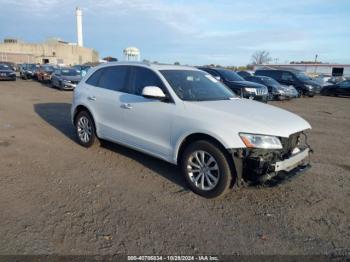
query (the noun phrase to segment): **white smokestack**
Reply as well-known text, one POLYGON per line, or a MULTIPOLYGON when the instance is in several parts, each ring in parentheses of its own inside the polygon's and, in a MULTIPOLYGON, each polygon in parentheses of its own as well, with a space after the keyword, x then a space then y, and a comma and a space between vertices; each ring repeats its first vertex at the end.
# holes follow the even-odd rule
POLYGON ((82 11, 78 6, 76 9, 76 15, 77 31, 77 38, 78 46, 83 46, 83 39, 82 22, 82 11))

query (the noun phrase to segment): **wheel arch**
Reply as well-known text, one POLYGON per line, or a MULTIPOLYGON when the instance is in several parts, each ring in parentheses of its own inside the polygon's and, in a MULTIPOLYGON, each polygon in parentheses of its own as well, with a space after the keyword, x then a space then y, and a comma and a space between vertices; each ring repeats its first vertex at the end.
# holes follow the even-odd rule
POLYGON ((98 127, 97 127, 94 115, 88 107, 84 105, 81 104, 79 105, 74 109, 73 117, 72 121, 73 119, 73 125, 75 125, 76 119, 77 116, 80 112, 85 111, 91 116, 95 129, 96 133, 97 136, 99 132, 98 131, 98 127))
POLYGON ((209 141, 218 146, 225 154, 229 155, 228 151, 224 145, 225 144, 218 139, 211 135, 205 133, 197 132, 196 133, 192 133, 187 135, 182 139, 181 139, 176 148, 175 157, 176 164, 180 164, 181 156, 183 152, 186 148, 187 146, 196 141, 202 140, 209 141))

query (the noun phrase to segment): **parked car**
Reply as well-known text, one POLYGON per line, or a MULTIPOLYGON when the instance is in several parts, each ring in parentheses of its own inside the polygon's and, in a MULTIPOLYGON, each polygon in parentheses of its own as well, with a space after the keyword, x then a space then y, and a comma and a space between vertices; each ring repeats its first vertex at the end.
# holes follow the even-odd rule
POLYGON ((350 80, 346 80, 336 84, 323 87, 321 91, 322 96, 323 95, 334 96, 350 96, 350 80))
POLYGON ((17 65, 15 63, 6 61, 0 61, 0 64, 7 65, 12 71, 16 72, 17 68, 17 65))
POLYGON ((71 114, 78 142, 85 147, 91 147, 98 138, 118 143, 180 166, 183 174, 189 186, 194 192, 209 198, 220 196, 234 185, 241 186, 244 181, 256 181, 263 182, 277 176, 282 179, 286 171, 290 177, 297 172, 305 171, 309 168, 308 159, 310 151, 304 131, 311 128, 308 122, 292 113, 270 105, 238 97, 225 85, 207 73, 192 67, 156 64, 111 62, 91 69, 74 90, 71 114))
POLYGON ((45 64, 40 66, 36 74, 37 80, 40 81, 49 81, 51 80, 51 76, 55 68, 53 65, 52 65, 45 64))
POLYGON ((302 72, 297 70, 285 70, 275 69, 267 70, 256 70, 254 75, 261 76, 266 76, 270 77, 274 79, 280 83, 286 85, 290 85, 294 86, 301 95, 312 97, 316 94, 320 92, 321 86, 316 82, 302 72))
POLYGON ((0 80, 9 80, 16 81, 16 73, 11 67, 6 64, 0 64, 0 80))
POLYGON ((38 69, 36 64, 22 64, 20 67, 20 77, 25 80, 34 78, 35 73, 37 70, 38 69))
POLYGON ((72 67, 80 71, 81 76, 84 77, 91 67, 92 66, 84 65, 76 65, 72 67))
POLYGON ((322 75, 320 75, 313 77, 313 80, 317 82, 321 87, 333 84, 329 82, 331 80, 331 76, 329 76, 321 74, 322 75))
POLYGON ((332 76, 331 78, 327 80, 328 83, 333 84, 333 85, 343 81, 348 80, 343 76, 332 76))
POLYGON ((221 68, 207 67, 199 67, 199 69, 204 71, 212 75, 216 79, 222 82, 238 95, 239 95, 245 98, 248 98, 264 102, 268 102, 268 91, 266 86, 252 82, 247 81, 236 73, 231 70, 221 68))
POLYGON ((268 89, 270 96, 271 100, 282 100, 289 99, 297 97, 299 95, 297 91, 294 87, 290 86, 283 85, 278 82, 275 80, 269 77, 263 76, 249 76, 245 78, 248 81, 259 83, 265 85, 268 89))
POLYGON ((56 87, 62 90, 73 90, 82 78, 79 71, 74 68, 58 68, 54 70, 54 72, 51 77, 51 85, 52 87, 56 87))

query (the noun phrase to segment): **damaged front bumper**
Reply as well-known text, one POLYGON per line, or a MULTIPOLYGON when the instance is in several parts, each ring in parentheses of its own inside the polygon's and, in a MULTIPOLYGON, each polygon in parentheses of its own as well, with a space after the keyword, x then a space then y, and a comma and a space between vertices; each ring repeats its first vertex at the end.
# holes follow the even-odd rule
POLYGON ((278 150, 262 149, 247 149, 249 148, 234 149, 230 150, 233 159, 237 177, 237 186, 255 183, 264 183, 272 180, 276 180, 280 183, 289 179, 306 171, 311 168, 310 161, 310 153, 313 151, 307 143, 307 136, 303 133, 298 133, 291 136, 283 141, 283 149, 278 150), (299 138, 304 137, 303 141, 299 138))

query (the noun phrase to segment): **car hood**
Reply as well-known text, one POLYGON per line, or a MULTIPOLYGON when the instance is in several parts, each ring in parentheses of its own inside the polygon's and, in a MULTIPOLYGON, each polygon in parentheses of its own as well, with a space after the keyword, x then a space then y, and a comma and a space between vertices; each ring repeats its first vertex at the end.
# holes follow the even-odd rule
POLYGON ((188 115, 194 115, 194 118, 202 119, 210 124, 220 128, 227 128, 237 133, 241 132, 250 133, 270 135, 282 137, 288 137, 292 134, 298 132, 311 128, 310 124, 302 118, 295 114, 277 107, 247 99, 236 98, 231 100, 191 102, 184 102, 188 115))
POLYGON ((306 84, 311 85, 316 87, 320 87, 321 85, 315 81, 313 80, 308 80, 303 82, 306 84))
POLYGON ((231 84, 231 83, 236 86, 247 87, 259 88, 263 88, 265 87, 264 85, 249 81, 228 81, 229 84, 231 84))
POLYGON ((63 80, 74 81, 79 81, 81 80, 81 76, 79 75, 75 76, 61 76, 62 81, 63 80))

